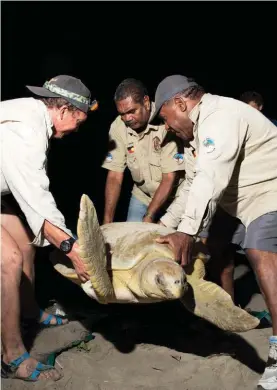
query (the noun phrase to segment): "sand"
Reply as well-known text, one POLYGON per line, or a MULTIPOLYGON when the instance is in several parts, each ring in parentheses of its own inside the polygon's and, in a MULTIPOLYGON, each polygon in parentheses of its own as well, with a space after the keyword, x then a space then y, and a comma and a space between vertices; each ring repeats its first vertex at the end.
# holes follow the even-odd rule
MULTIPOLYGON (((33 347, 33 352, 39 354, 60 348, 81 337, 87 332, 93 332, 95 339, 87 343, 88 351, 75 347, 59 354, 56 360, 56 367, 62 370, 64 376, 59 382, 39 382, 32 384, 17 380, 2 379, 2 388, 20 390, 32 388, 38 389, 97 390, 164 390, 168 389, 181 390, 248 390, 256 388, 257 382, 263 372, 268 352, 268 338, 271 333, 271 328, 258 328, 245 333, 235 334, 221 331, 204 321, 188 313, 179 302, 164 303, 143 306, 133 305, 99 305, 85 299, 74 286, 73 290, 76 301, 70 306, 75 315, 79 308, 79 319, 61 328, 43 330, 36 338, 33 347), (84 299, 80 310, 80 299, 84 299)), ((251 297, 246 306, 256 310, 262 310, 265 306, 260 294, 252 291, 251 297)), ((248 269, 238 270, 237 289, 237 296, 241 287, 245 292, 248 269)))

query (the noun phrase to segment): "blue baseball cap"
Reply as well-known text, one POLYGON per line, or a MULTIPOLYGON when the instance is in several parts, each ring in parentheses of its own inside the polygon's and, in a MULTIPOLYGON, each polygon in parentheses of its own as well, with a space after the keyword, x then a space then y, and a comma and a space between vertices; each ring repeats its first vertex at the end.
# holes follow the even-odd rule
POLYGON ((163 104, 174 96, 180 92, 189 88, 190 87, 198 85, 194 80, 181 75, 172 75, 163 79, 159 84, 156 90, 155 97, 155 111, 151 117, 149 122, 152 122, 155 118, 159 112, 163 104))

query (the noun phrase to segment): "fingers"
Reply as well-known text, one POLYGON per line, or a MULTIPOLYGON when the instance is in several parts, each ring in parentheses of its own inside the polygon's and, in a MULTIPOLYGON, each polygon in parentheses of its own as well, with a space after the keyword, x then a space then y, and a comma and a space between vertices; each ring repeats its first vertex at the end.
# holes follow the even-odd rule
POLYGON ((84 283, 88 281, 89 279, 90 281, 90 277, 86 272, 82 272, 84 273, 78 274, 78 276, 82 283, 84 283))
POLYGON ((88 281, 89 279, 90 281, 90 277, 88 273, 84 270, 76 270, 78 276, 82 283, 84 283, 88 281))
POLYGON ((187 253, 184 251, 182 251, 181 256, 181 265, 182 267, 186 266, 188 262, 187 259, 187 253))
POLYGON ((163 243, 169 243, 169 241, 166 237, 166 236, 162 237, 159 237, 155 239, 156 242, 163 243))

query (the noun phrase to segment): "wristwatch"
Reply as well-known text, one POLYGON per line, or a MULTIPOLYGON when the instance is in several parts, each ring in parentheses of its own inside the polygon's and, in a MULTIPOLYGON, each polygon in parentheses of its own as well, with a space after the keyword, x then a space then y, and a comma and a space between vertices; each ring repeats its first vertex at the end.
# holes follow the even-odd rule
POLYGON ((63 253, 68 254, 72 249, 74 242, 75 244, 76 239, 72 237, 69 237, 71 238, 65 240, 61 242, 60 247, 60 249, 63 253))
POLYGON ((146 212, 143 217, 143 218, 148 217, 149 217, 153 220, 155 216, 155 215, 147 211, 146 212))

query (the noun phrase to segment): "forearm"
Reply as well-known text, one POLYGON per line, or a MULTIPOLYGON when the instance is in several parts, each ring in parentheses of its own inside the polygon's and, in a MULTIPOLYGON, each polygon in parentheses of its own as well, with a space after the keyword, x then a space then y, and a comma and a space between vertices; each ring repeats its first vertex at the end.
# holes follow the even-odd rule
POLYGON ((108 175, 107 180, 105 191, 105 202, 104 219, 104 223, 110 223, 113 221, 118 200, 120 195, 123 178, 123 173, 115 172, 110 171, 108 175))
POLYGON ((56 247, 59 248, 62 241, 66 240, 67 239, 71 237, 65 232, 51 223, 49 221, 45 220, 42 228, 44 237, 52 244, 56 247))
MULTIPOLYGON (((57 227, 49 222, 50 221, 45 220, 43 226, 42 230, 45 237, 49 242, 58 248, 60 248, 61 242, 65 240, 70 238, 70 236, 62 230, 57 227)), ((70 252, 65 255, 71 260, 71 261, 80 279, 83 283, 89 280, 89 276, 85 267, 83 261, 80 257, 79 252, 79 246, 77 241, 75 241, 70 252)))
POLYGON ((169 197, 171 192, 172 192, 174 182, 176 177, 176 173, 175 172, 168 174, 164 174, 161 182, 155 193, 153 198, 147 209, 147 213, 154 216, 161 207, 162 207, 169 197))

